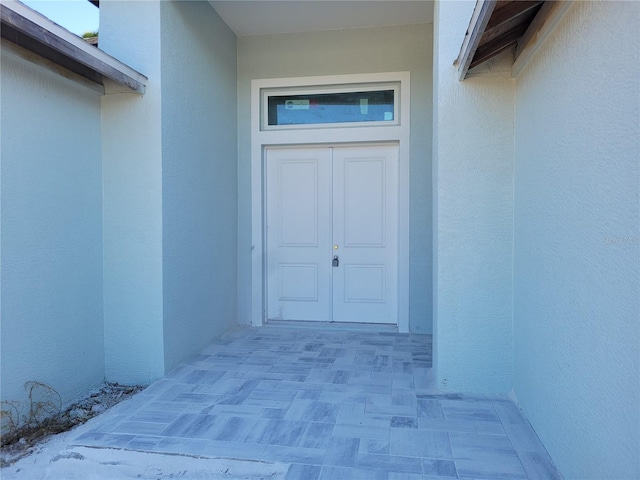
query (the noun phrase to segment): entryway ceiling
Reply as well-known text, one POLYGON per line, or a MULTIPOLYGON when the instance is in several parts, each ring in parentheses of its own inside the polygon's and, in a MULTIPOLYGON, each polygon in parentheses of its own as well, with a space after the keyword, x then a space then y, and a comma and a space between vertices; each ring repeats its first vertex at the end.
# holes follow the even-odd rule
POLYGON ((357 0, 348 1, 314 0, 298 1, 248 0, 222 1, 210 0, 210 2, 227 25, 239 36, 284 33, 295 33, 341 29, 427 23, 433 23, 433 1, 419 0, 410 1, 398 0, 383 0, 379 1, 357 0))

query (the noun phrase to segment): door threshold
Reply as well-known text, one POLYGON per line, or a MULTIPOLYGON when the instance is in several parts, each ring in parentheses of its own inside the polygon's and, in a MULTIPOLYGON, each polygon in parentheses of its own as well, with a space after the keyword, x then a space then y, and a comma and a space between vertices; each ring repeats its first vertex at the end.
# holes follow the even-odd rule
POLYGON ((304 321, 280 320, 268 320, 262 325, 267 327, 319 329, 327 330, 348 331, 384 332, 398 333, 398 326, 394 324, 361 323, 341 322, 304 321))

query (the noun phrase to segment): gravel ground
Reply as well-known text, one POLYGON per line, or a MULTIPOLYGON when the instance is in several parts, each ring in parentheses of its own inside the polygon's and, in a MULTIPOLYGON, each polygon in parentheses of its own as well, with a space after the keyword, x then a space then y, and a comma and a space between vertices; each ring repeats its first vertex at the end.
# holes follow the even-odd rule
POLYGON ((10 430, 4 433, 0 450, 0 467, 5 467, 34 452, 37 447, 52 435, 58 434, 69 430, 104 412, 118 403, 129 398, 145 388, 140 386, 125 386, 115 383, 105 383, 92 390, 65 410, 60 410, 56 402, 55 395, 59 399, 58 393, 46 384, 37 384, 34 393, 39 396, 35 400, 43 403, 42 397, 46 395, 46 403, 49 410, 59 412, 32 426, 24 426, 16 430, 10 430))
POLYGON ((19 441, 0 449, 0 459, 2 466, 0 473, 1 480, 118 480, 141 479, 158 480, 162 479, 213 480, 284 480, 289 465, 280 463, 275 464, 218 458, 203 458, 177 455, 149 453, 117 449, 80 447, 70 445, 73 439, 91 429, 98 416, 112 406, 140 391, 141 387, 125 387, 115 384, 106 384, 90 393, 56 418, 49 428, 41 428, 24 431, 19 441), (64 426, 62 433, 51 433, 64 426))

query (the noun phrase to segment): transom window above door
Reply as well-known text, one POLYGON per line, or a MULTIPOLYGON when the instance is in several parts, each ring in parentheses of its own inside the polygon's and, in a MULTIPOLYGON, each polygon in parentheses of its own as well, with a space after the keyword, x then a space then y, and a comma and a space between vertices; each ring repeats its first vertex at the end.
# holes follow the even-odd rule
POLYGON ((262 91, 262 130, 335 126, 348 124, 353 125, 398 125, 398 100, 399 84, 387 84, 352 85, 335 87, 292 89, 271 89, 262 91))

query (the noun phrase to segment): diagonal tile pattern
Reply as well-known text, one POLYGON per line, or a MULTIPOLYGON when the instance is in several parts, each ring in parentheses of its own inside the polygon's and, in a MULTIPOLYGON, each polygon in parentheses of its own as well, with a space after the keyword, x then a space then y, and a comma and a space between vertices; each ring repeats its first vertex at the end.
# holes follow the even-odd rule
POLYGON ((479 397, 439 393, 434 389, 431 365, 431 336, 367 330, 347 331, 276 327, 236 329, 132 399, 115 407, 91 430, 74 441, 79 445, 213 457, 290 463, 287 479, 311 480, 322 479, 473 479, 562 479, 541 443, 515 405, 502 397, 479 397))

